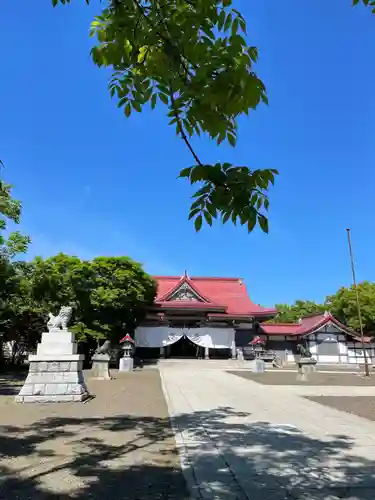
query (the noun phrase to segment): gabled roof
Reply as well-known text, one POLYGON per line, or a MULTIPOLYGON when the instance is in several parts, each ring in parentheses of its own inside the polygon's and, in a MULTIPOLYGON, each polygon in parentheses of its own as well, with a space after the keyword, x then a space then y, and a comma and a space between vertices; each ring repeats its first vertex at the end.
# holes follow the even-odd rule
MULTIPOLYGON (((298 323, 284 323, 264 324, 260 325, 263 332, 268 335, 305 336, 318 330, 329 323, 334 325, 348 335, 352 336, 355 340, 360 341, 360 337, 358 333, 348 327, 335 318, 330 312, 326 312, 307 316, 303 318, 302 317, 298 323)), ((371 342, 371 337, 364 337, 364 342, 371 342)))
POLYGON ((175 308, 177 307, 190 309, 195 308, 211 310, 222 310, 225 316, 251 317, 265 317, 275 315, 277 311, 273 308, 264 308, 252 302, 249 297, 245 286, 241 278, 205 277, 189 277, 185 272, 185 276, 153 276, 158 284, 158 290, 155 304, 163 308, 175 308), (167 300, 175 295, 179 288, 184 285, 188 285, 197 295, 202 301, 176 300, 167 300))

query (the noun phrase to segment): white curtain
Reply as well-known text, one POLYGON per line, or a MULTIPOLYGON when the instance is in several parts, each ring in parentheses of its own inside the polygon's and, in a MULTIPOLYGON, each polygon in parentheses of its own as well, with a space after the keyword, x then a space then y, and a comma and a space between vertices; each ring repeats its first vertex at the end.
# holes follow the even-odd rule
POLYGON ((159 327, 138 327, 135 332, 135 344, 137 347, 141 347, 158 348, 170 345, 180 340, 184 333, 183 328, 159 327))
POLYGON ((198 345, 203 347, 214 348, 223 348, 232 349, 235 339, 235 330, 230 328, 214 328, 205 327, 201 328, 192 328, 186 329, 185 334, 189 340, 198 345))

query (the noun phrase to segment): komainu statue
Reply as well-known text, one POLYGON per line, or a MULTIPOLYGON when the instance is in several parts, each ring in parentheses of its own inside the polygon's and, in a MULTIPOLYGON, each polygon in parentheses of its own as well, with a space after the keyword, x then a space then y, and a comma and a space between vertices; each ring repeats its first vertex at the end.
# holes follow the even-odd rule
POLYGON ((297 347, 297 351, 303 359, 304 358, 312 358, 312 354, 308 348, 301 344, 298 344, 297 347))
POLYGON ((55 316, 51 313, 49 313, 49 319, 47 323, 48 330, 57 329, 59 328, 66 329, 72 315, 72 307, 70 306, 62 306, 58 315, 56 316, 55 316))

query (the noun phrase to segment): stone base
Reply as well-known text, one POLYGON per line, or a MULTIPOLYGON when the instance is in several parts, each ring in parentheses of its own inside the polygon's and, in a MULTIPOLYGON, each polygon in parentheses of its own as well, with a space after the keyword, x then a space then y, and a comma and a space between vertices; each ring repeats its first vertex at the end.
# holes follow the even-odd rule
POLYGON ((90 396, 83 377, 82 367, 84 355, 70 354, 70 355, 52 356, 30 355, 29 360, 29 372, 24 384, 19 393, 15 398, 15 402, 56 402, 83 401, 90 396))
POLYGON ((35 395, 29 396, 21 396, 19 395, 15 397, 15 402, 20 403, 45 403, 62 402, 60 403, 67 402, 84 402, 89 396, 88 392, 87 394, 73 395, 51 395, 39 396, 35 395))
POLYGON ((265 364, 264 360, 260 359, 256 359, 252 361, 252 372, 255 373, 264 373, 265 371, 265 364))
POLYGON ((119 367, 119 371, 122 372, 129 372, 133 371, 134 361, 133 363, 133 358, 129 357, 122 357, 121 359, 120 357, 119 367))
POLYGON ((100 380, 111 380, 110 371, 109 373, 109 368, 110 354, 94 354, 92 361, 92 367, 90 377, 100 380))
POLYGON ((309 375, 316 372, 316 366, 317 362, 315 359, 307 358, 301 358, 297 363, 298 367, 298 371, 297 378, 298 381, 306 381, 309 379, 309 375))

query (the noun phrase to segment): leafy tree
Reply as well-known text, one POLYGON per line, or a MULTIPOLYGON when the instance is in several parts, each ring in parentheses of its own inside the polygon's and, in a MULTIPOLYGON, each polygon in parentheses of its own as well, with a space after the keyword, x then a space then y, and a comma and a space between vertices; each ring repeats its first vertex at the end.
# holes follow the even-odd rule
POLYGON ((301 318, 313 314, 323 312, 326 310, 326 305, 318 304, 312 301, 297 300, 293 305, 281 304, 276 305, 278 312, 277 316, 270 321, 270 323, 286 322, 284 323, 295 322, 301 318))
MULTIPOLYGON (((113 72, 109 85, 111 96, 116 98, 126 117, 150 104, 152 109, 159 103, 165 106, 170 122, 193 156, 194 165, 180 171, 180 177, 188 179, 191 184, 199 183, 199 188, 193 195, 194 200, 190 208, 189 219, 194 219, 195 230, 199 231, 204 222, 212 226, 213 219, 220 218, 224 224, 229 220, 246 226, 250 233, 258 223, 264 232, 268 232, 268 220, 265 214, 269 206, 268 191, 278 173, 276 169, 256 169, 226 162, 210 163, 200 157, 190 139, 203 133, 219 144, 226 141, 234 147, 237 139, 237 121, 239 116, 255 110, 260 103, 268 103, 265 86, 253 70, 258 58, 257 47, 246 45, 246 21, 238 10, 232 8, 232 0, 109 0, 101 13, 94 20, 91 27, 91 35, 96 37, 98 44, 91 50, 94 64, 111 68, 113 72)), ((374 9, 375 0, 352 0, 353 5, 361 3, 374 9)), ((52 0, 52 5, 69 4, 71 0, 52 0)))
POLYGON ((0 262, 3 263, 13 258, 18 254, 25 252, 30 242, 30 238, 21 234, 19 231, 11 232, 7 239, 5 236, 5 232, 7 228, 7 223, 10 221, 17 224, 20 222, 21 210, 22 207, 20 201, 16 200, 12 197, 12 186, 0 180, 0 262))
POLYGON ((90 304, 92 311, 93 325, 99 325, 110 330, 112 339, 118 341, 126 333, 132 333, 144 316, 147 306, 152 305, 156 292, 156 282, 144 272, 141 265, 127 257, 99 257, 91 260, 92 280, 90 299, 90 304))
MULTIPOLYGON (((267 193, 277 174, 275 169, 253 169, 246 166, 227 163, 210 164, 201 158, 191 143, 191 138, 205 133, 219 144, 226 141, 234 147, 237 139, 237 120, 240 115, 249 113, 261 103, 268 103, 264 85, 254 71, 254 66, 258 58, 258 50, 245 42, 246 23, 241 13, 231 7, 232 0, 109 0, 99 16, 92 22, 91 35, 96 37, 98 44, 92 50, 92 57, 95 65, 108 67, 113 70, 109 85, 111 96, 116 98, 126 117, 135 112, 140 112, 147 104, 153 108, 159 103, 165 106, 170 122, 193 156, 194 166, 181 170, 180 177, 187 178, 191 184, 199 183, 199 189, 193 196, 189 217, 194 219, 195 228, 199 232, 204 221, 211 226, 213 219, 220 217, 224 223, 229 220, 246 224, 249 232, 258 224, 264 232, 268 232, 268 222, 265 214, 269 204, 267 193)), ((52 0, 53 5, 70 3, 70 0, 52 0)))
POLYGON ((372 9, 372 13, 375 13, 375 0, 352 0, 352 2, 354 6, 359 4, 361 3, 367 7, 369 7, 372 9))
MULTIPOLYGON (((349 288, 341 287, 337 293, 327 297, 326 304, 332 313, 341 321, 358 332, 360 329, 355 289, 353 285, 349 288)), ((375 334, 375 284, 365 281, 357 285, 358 292, 361 311, 361 315, 364 331, 368 334, 375 334)))
MULTIPOLYGON (((10 298, 16 293, 18 285, 18 278, 15 267, 14 259, 17 255, 26 251, 31 239, 17 231, 12 232, 6 237, 7 226, 9 222, 17 224, 20 222, 21 210, 21 203, 12 197, 12 186, 0 180, 0 362, 2 362, 3 350, 4 332, 10 324, 11 319, 14 315, 12 310, 10 298)), ((4 165, 0 161, 0 168, 4 165)))
MULTIPOLYGON (((17 268, 19 276, 18 289, 12 301, 13 317, 18 319, 26 316, 33 317, 35 324, 45 326, 48 311, 56 313, 62 305, 72 305, 75 309, 71 328, 76 333, 78 342, 85 342, 95 348, 100 340, 108 338, 116 343, 127 332, 132 332, 144 315, 147 306, 152 304, 156 293, 156 284, 150 276, 142 270, 141 265, 126 257, 99 257, 90 261, 83 261, 76 257, 60 254, 45 260, 39 257, 28 263, 19 263, 17 268)), ((38 331, 27 331, 32 339, 38 336, 38 331)), ((7 330, 15 335, 14 320, 7 330)))

